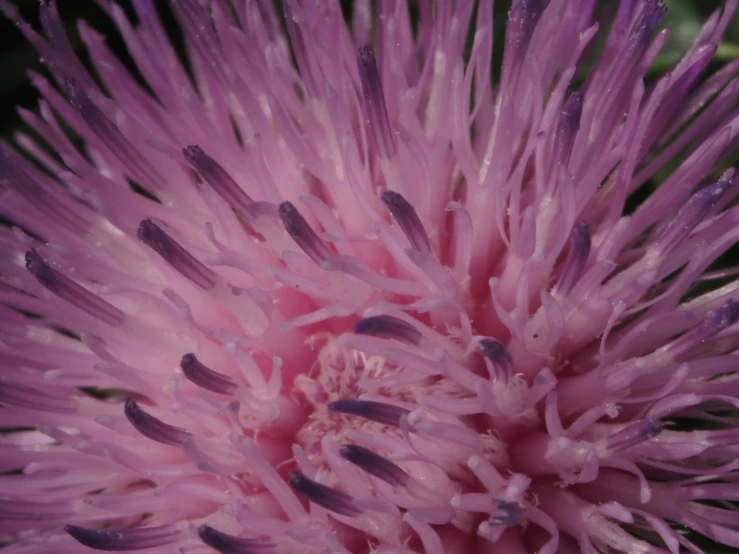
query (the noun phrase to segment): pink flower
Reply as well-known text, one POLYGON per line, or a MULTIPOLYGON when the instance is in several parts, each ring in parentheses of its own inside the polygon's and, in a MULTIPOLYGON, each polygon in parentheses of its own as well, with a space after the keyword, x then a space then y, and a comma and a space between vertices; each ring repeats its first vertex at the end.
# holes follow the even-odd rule
POLYGON ((727 161, 739 144, 739 60, 709 74, 710 62, 738 1, 711 17, 693 46, 668 73, 647 84, 644 74, 666 39, 661 0, 623 0, 597 24, 594 0, 518 0, 509 13, 500 76, 491 88, 492 0, 420 2, 413 17, 404 1, 356 0, 348 27, 336 1, 286 0, 284 25, 271 0, 172 0, 188 51, 185 63, 175 53, 152 0, 134 0, 136 24, 111 0, 98 0, 118 29, 140 74, 131 74, 92 28, 78 24, 96 75, 90 75, 75 54, 53 1, 40 5, 44 38, 20 19, 8 0, 0 5, 37 49, 52 77, 31 76, 42 97, 38 113, 20 112, 37 137, 18 135, 17 146, 0 145, 1 214, 16 227, 0 227, 0 538, 7 554, 78 553, 90 549, 171 553, 213 549, 223 554, 408 553, 700 552, 696 536, 739 549, 739 376, 738 269, 714 264, 739 238, 739 209, 727 161))

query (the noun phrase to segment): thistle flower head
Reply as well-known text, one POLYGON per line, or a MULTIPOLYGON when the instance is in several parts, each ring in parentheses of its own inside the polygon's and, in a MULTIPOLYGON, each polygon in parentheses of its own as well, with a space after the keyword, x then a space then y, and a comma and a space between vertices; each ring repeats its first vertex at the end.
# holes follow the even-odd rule
POLYGON ((663 552, 700 552, 701 540, 739 549, 738 302, 737 270, 715 262, 739 240, 739 215, 730 157, 739 145, 739 61, 712 72, 711 60, 738 3, 731 0, 707 21, 695 43, 667 73, 648 80, 645 74, 667 37, 661 0, 622 0, 601 13, 594 0, 517 0, 509 11, 500 66, 493 71, 493 0, 420 2, 412 15, 407 2, 355 0, 349 24, 335 2, 285 0, 280 11, 272 1, 171 0, 187 55, 176 54, 153 0, 133 0, 133 18, 112 0, 97 2, 119 29, 138 74, 133 75, 92 27, 77 25, 93 68, 79 61, 53 0, 41 3, 41 33, 25 22, 8 0, 0 6, 38 51, 49 73, 30 76, 41 96, 38 111, 20 111, 34 134, 0 146, 0 215, 12 224, 0 228, 0 539, 7 554, 76 553, 91 550, 239 554, 663 552))

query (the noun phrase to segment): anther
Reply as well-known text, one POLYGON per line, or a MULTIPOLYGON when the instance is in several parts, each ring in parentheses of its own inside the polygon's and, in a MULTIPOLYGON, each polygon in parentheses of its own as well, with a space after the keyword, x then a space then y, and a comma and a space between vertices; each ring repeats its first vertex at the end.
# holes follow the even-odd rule
POLYGON ((410 242, 413 248, 423 253, 430 253, 431 249, 430 240, 422 223, 413 206, 400 194, 394 191, 386 190, 381 194, 381 199, 410 242))
POLYGON ((146 219, 141 222, 138 231, 138 238, 158 254, 171 266, 178 272, 204 290, 212 289, 216 284, 217 278, 214 272, 199 261, 171 237, 160 227, 150 219, 146 219))
POLYGON ((314 503, 338 514, 351 517, 359 515, 362 511, 353 502, 352 497, 340 491, 313 481, 297 471, 291 471, 288 478, 291 486, 299 495, 314 503))
POLYGON ((176 446, 181 446, 185 440, 191 436, 189 432, 183 429, 164 423, 147 413, 130 397, 125 403, 124 413, 129 422, 143 435, 150 439, 167 445, 176 446))

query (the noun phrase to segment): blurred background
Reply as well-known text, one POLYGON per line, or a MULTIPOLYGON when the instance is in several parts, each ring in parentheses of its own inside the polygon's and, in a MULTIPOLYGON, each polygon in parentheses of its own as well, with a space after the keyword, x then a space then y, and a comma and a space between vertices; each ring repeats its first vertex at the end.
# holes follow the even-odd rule
MULTIPOLYGON (((0 135, 7 139, 22 126, 16 112, 16 105, 34 109, 37 104, 37 94, 30 85, 27 76, 28 69, 43 71, 43 66, 34 50, 29 46, 13 23, 0 16, 0 135)), ((665 69, 686 49, 708 15, 724 3, 720 0, 665 0, 669 10, 667 18, 671 31, 670 39, 656 62, 653 74, 665 69)), ((108 38, 108 43, 124 62, 131 63, 121 40, 112 24, 92 0, 57 0, 60 11, 67 26, 73 44, 85 61, 85 53, 76 31, 76 21, 84 19, 108 38)), ((729 60, 739 58, 739 16, 736 16, 718 53, 718 63, 724 63, 729 60)), ((25 18, 38 28, 38 12, 39 0, 11 0, 19 9, 25 18)), ((502 39, 506 13, 510 8, 511 0, 496 0, 496 6, 495 31, 496 43, 502 39)), ((169 15, 167 9, 168 0, 154 0, 157 5, 161 5, 165 23, 175 44, 181 41, 175 22, 169 15)), ((347 16, 351 11, 351 1, 341 1, 347 16)), ((118 0, 124 9, 131 13, 129 0, 118 0)), ((603 0, 603 6, 616 4, 616 0, 603 0)), ((419 2, 432 0, 410 0, 411 4, 419 2)), ((498 46, 497 54, 502 50, 498 46)))

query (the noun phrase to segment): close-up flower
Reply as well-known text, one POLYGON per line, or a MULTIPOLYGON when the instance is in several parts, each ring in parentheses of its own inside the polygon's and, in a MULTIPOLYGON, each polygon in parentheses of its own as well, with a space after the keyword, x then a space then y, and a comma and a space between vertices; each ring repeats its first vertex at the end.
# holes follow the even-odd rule
POLYGON ((739 548, 739 270, 732 249, 739 241, 739 207, 733 167, 739 147, 739 62, 714 59, 738 4, 730 0, 706 19, 689 49, 657 71, 654 64, 670 35, 670 17, 662 0, 516 0, 502 19, 492 0, 355 0, 350 7, 328 0, 136 0, 126 5, 97 0, 97 7, 117 31, 103 34, 87 23, 64 19, 64 2, 41 1, 39 20, 29 23, 11 0, 0 0, 0 9, 38 53, 44 72, 28 72, 40 98, 36 109, 18 108, 25 129, 0 142, 0 546, 6 554, 59 554, 98 551, 247 554, 516 554, 729 552, 739 548))

